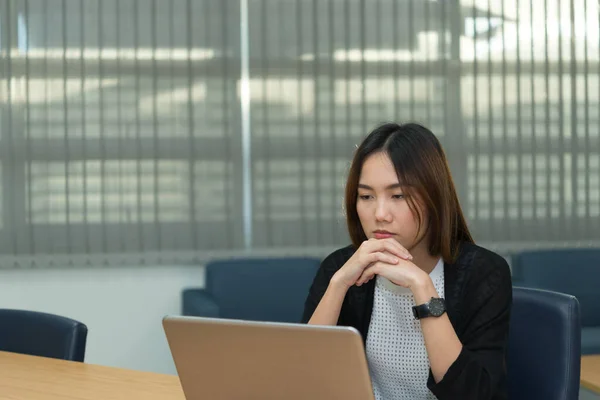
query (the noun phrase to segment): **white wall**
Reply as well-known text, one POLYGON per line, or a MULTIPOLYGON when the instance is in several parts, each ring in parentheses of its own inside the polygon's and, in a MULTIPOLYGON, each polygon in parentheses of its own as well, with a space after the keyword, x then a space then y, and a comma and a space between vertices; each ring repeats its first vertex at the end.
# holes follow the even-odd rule
POLYGON ((0 270, 0 308, 16 308, 47 312, 63 315, 83 322, 89 327, 85 362, 96 364, 171 374, 176 373, 161 324, 162 317, 168 314, 181 314, 181 292, 184 287, 204 286, 204 268, 195 266, 171 266, 167 267, 116 267, 97 269, 0 270))

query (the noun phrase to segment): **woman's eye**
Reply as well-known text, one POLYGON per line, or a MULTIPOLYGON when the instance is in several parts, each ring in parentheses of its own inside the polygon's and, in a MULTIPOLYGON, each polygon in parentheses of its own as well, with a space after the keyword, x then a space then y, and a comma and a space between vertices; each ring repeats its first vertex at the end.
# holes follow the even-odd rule
POLYGON ((371 195, 359 195, 359 198, 362 200, 369 200, 371 197, 371 195))
POLYGON ((402 194, 395 194, 397 195, 393 195, 392 198, 397 199, 403 199, 404 197, 404 195, 402 194))

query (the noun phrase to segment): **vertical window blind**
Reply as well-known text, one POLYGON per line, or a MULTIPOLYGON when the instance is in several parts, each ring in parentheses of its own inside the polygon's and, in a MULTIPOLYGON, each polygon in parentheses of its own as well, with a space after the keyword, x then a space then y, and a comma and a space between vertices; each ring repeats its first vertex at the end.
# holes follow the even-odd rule
POLYGON ((387 121, 417 121, 433 129, 445 147, 466 215, 478 241, 504 252, 534 247, 596 245, 600 236, 600 48, 598 3, 590 0, 470 1, 357 0, 0 0, 0 267, 61 265, 130 265, 201 261, 210 256, 258 252, 299 252, 320 254, 348 242, 344 221, 343 192, 347 169, 356 145, 376 124, 387 121))

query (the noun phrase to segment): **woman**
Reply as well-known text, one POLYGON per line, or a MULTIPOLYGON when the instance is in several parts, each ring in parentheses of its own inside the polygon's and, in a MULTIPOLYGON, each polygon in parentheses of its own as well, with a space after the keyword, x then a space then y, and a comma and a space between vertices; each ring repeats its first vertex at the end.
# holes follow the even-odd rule
POLYGON ((475 245, 465 221, 441 144, 432 132, 417 124, 385 124, 372 131, 356 151, 349 173, 345 200, 348 229, 353 245, 335 251, 324 260, 315 278, 306 301, 303 321, 312 324, 353 326, 363 335, 375 399, 507 399, 505 355, 507 347, 512 290, 510 271, 504 259, 495 253, 475 245))

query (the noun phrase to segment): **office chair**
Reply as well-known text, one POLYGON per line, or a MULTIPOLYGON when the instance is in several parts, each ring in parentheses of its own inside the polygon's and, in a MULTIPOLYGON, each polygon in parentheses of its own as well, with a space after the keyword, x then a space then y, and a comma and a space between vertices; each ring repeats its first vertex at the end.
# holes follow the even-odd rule
POLYGON ((84 360, 87 335, 87 327, 83 323, 61 316, 46 313, 23 310, 0 309, 0 351, 4 351, 60 359, 83 362, 84 360))
POLYGON ((184 315, 278 322, 300 322, 306 298, 311 284, 320 265, 320 259, 314 258, 283 257, 285 258, 241 259, 221 260, 210 262, 206 265, 206 284, 204 289, 190 288, 184 290, 182 298, 183 302, 182 306, 184 315))
POLYGON ((600 290, 600 249, 553 249, 545 250, 525 251, 512 256, 512 263, 513 285, 554 291, 575 296, 580 303, 582 327, 582 337, 581 342, 582 354, 600 354, 600 290))
POLYGON ((508 368, 508 379, 509 399, 514 400, 538 399, 551 400, 577 400, 579 395, 581 343, 581 320, 578 300, 573 296, 549 291, 527 288, 514 287, 510 326, 507 370, 508 368))

